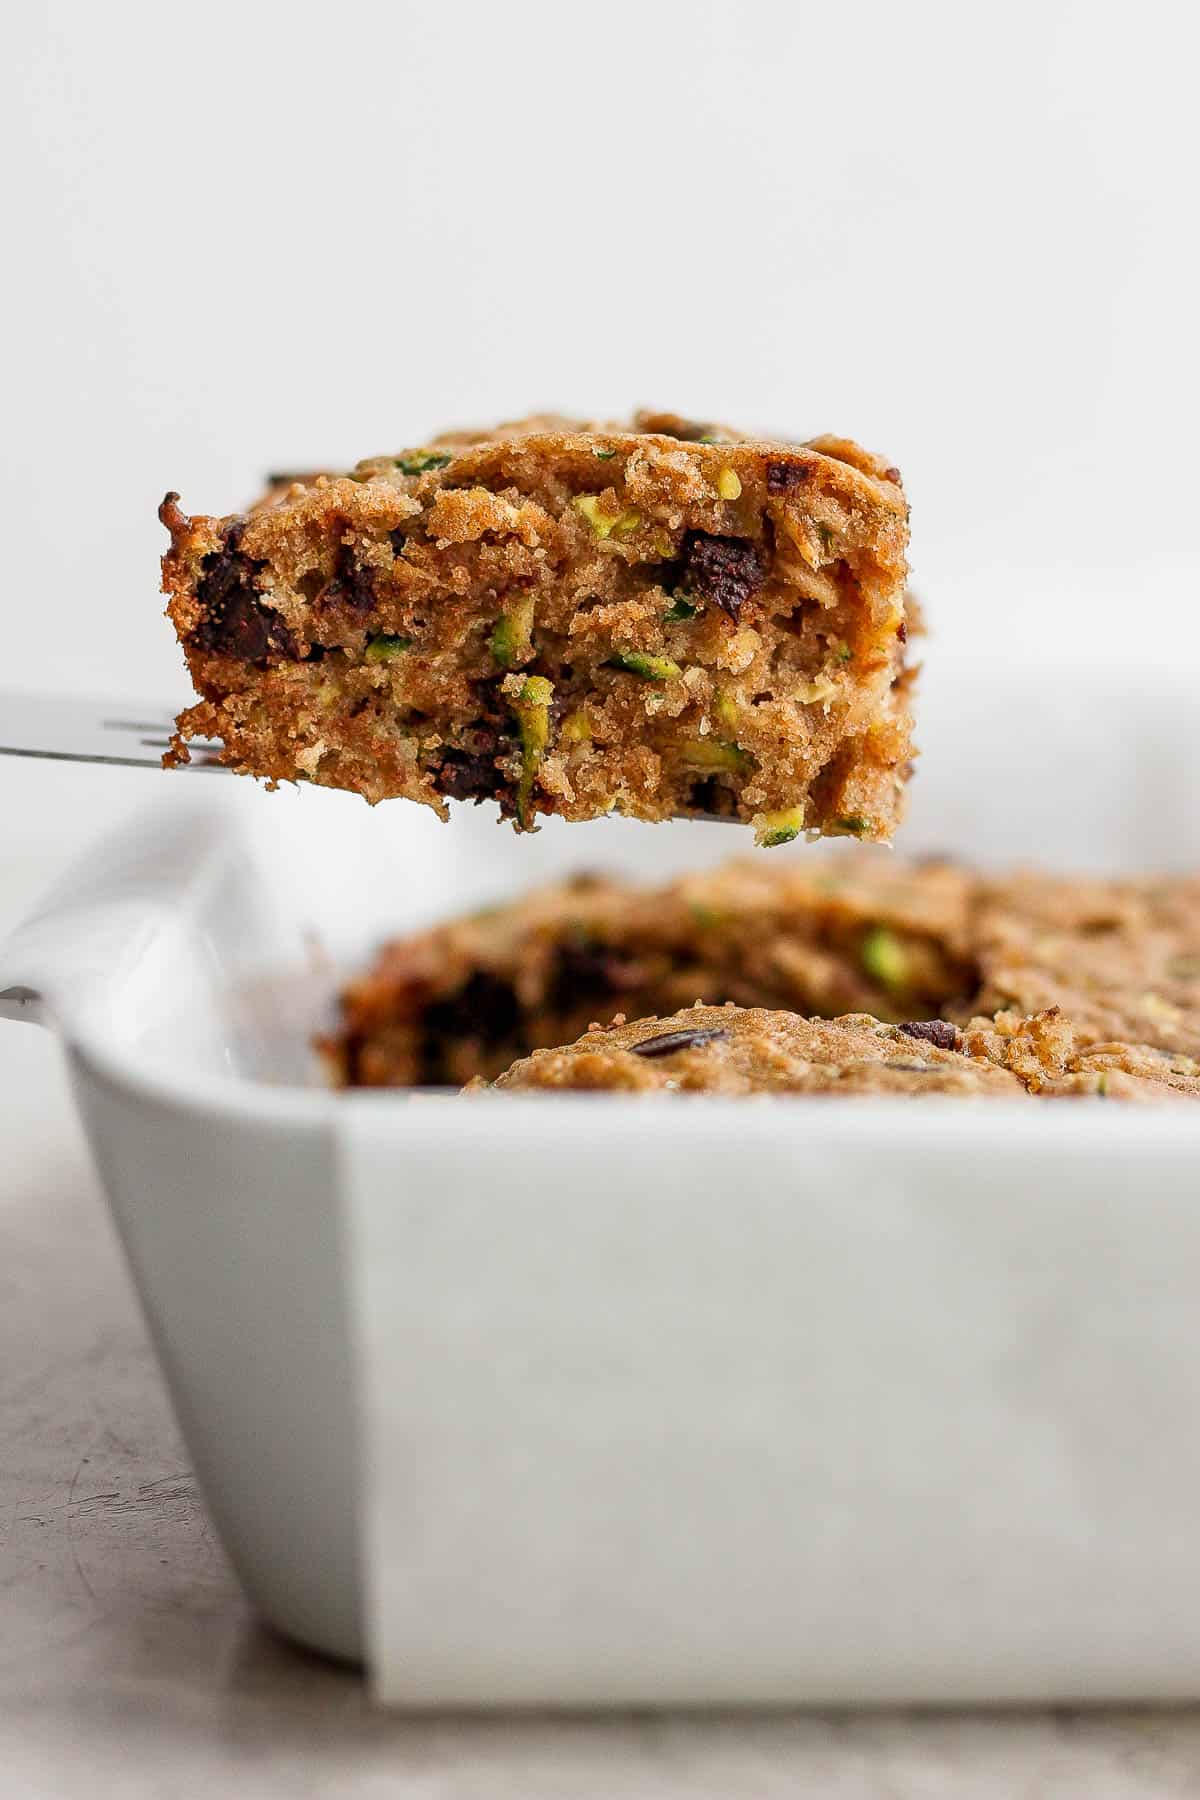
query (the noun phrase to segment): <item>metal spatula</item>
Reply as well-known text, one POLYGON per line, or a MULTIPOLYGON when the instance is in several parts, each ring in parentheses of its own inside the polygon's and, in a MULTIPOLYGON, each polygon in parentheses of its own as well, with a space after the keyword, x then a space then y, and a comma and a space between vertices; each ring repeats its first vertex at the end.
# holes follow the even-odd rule
MULTIPOLYGON (((0 755, 134 767, 159 767, 174 727, 174 713, 158 704, 3 692, 0 696, 0 755)), ((218 759, 222 746, 216 741, 189 738, 190 761, 180 766, 186 771, 229 771, 218 759)), ((703 822, 738 823, 735 818, 694 812, 686 817, 703 822)))
MULTIPOLYGON (((158 767, 174 727, 173 712, 159 704, 0 692, 0 754, 113 765, 158 767)), ((201 740, 190 742, 191 761, 183 767, 190 770, 219 770, 219 744, 201 740)))

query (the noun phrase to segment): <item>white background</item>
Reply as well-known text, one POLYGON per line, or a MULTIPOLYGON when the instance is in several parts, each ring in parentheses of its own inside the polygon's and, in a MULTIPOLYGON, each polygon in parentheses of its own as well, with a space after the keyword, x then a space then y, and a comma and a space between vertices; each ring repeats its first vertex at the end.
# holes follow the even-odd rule
POLYGON ((156 595, 157 501, 170 485, 191 511, 233 511, 270 466, 336 466, 419 439, 433 428, 552 407, 611 415, 640 402, 803 435, 826 429, 857 436, 901 464, 914 505, 914 565, 943 639, 1037 650, 1040 632, 1089 631, 1098 605, 1107 632, 1169 637, 1195 615, 1197 73, 1197 9, 1186 4, 796 4, 781 0, 442 3, 98 5, 71 0, 6 13, 0 157, 12 188, 4 288, 4 683, 176 694, 179 662, 156 595))
MULTIPOLYGON (((1031 661, 1119 656, 1136 686, 1161 662, 1200 658, 1196 531, 1197 8, 1171 3, 799 4, 779 0, 329 4, 64 4, 9 8, 0 74, 0 157, 9 190, 2 289, 4 566, 0 685, 180 699, 184 676, 157 592, 158 499, 175 486, 189 511, 235 510, 270 466, 341 465, 418 440, 435 428, 551 407, 614 415, 640 402, 801 435, 828 429, 856 436, 901 464, 914 508, 913 566, 935 627, 929 657, 981 650, 1009 682, 1031 661)), ((8 854, 30 833, 59 840, 127 794, 158 794, 156 778, 6 764, 0 772, 8 854)), ((1119 755, 1119 720, 1096 719, 1097 754, 1119 755)))

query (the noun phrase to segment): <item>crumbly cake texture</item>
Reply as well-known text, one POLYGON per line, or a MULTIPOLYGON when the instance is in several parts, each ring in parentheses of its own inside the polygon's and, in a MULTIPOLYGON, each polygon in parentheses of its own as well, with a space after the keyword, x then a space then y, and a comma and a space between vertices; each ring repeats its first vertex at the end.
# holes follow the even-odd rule
POLYGON ((571 1043, 594 1020, 669 1014, 698 1000, 827 1016, 866 1011, 887 1022, 938 1013, 946 1003, 966 1001, 978 983, 968 948, 968 885, 962 872, 947 865, 916 870, 885 853, 833 860, 810 852, 784 864, 757 857, 650 888, 592 875, 530 891, 507 905, 487 909, 386 945, 371 967, 344 989, 339 1035, 327 1047, 339 1083, 358 1085, 459 1085, 476 1075, 493 1077, 531 1049, 571 1043))
POLYGON ((592 1028, 571 1046, 535 1051, 501 1076, 493 1086, 499 1091, 596 1090, 636 1093, 772 1094, 929 1096, 933 1094, 1024 1099, 1027 1092, 1016 1074, 985 1059, 974 1059, 861 1013, 827 1021, 803 1018, 789 1012, 698 1005, 663 1019, 646 1019, 592 1028))
POLYGON ((650 820, 709 814, 748 821, 766 846, 806 833, 890 839, 912 757, 906 643, 913 619, 905 604, 907 508, 897 469, 846 440, 826 436, 802 445, 755 439, 667 414, 638 414, 630 427, 540 417, 482 433, 451 433, 418 448, 361 463, 347 475, 276 475, 265 497, 244 516, 187 516, 171 493, 159 511, 172 539, 162 565, 169 610, 201 701, 181 715, 167 764, 187 761, 189 737, 220 738, 225 762, 245 773, 354 790, 373 802, 400 795, 447 813, 447 800, 494 800, 521 830, 549 812, 577 821, 615 812, 650 820))
POLYGON ((650 889, 597 877, 581 877, 395 942, 343 992, 339 1030, 322 1045, 333 1079, 340 1085, 459 1086, 477 1077, 491 1081, 534 1050, 572 1044, 593 1023, 668 1017, 696 1002, 830 1020, 858 1014, 907 1030, 954 1054, 1004 1070, 1031 1094, 1141 1099, 1200 1096, 1200 878, 1075 879, 1031 873, 988 876, 942 860, 918 864, 867 850, 783 863, 739 862, 650 889))

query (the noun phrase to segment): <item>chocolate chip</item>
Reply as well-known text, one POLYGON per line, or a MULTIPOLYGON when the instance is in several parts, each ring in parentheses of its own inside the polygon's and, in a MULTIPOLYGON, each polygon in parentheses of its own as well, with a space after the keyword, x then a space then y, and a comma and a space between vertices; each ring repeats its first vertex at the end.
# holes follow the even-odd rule
POLYGON ((693 591, 722 608, 736 623, 746 600, 760 587, 764 579, 764 571, 756 548, 749 540, 720 537, 697 531, 688 534, 684 542, 683 553, 687 584, 693 591))
POLYGON ((373 569, 358 565, 349 546, 343 545, 339 549, 334 577, 320 595, 319 604, 323 607, 339 605, 354 613, 366 616, 374 610, 376 602, 373 569))
POLYGON ((649 1058, 657 1058, 687 1049, 699 1048, 729 1037, 729 1031, 723 1028, 703 1030, 679 1030, 643 1040, 629 1048, 633 1054, 649 1058))
POLYGON ((461 801, 472 800, 477 804, 486 799, 496 797, 498 791, 506 785, 505 778, 495 766, 495 742, 489 746, 485 744, 473 750, 445 749, 432 773, 434 789, 440 794, 461 801))
POLYGON ((807 465, 778 461, 771 461, 766 466, 766 482, 768 493, 775 495, 789 492, 804 484, 809 472, 807 465))
POLYGON ((471 741, 472 747, 483 748, 488 744, 499 744, 500 735, 512 736, 512 716, 508 703, 501 690, 506 677, 502 673, 483 679, 473 679, 469 684, 478 720, 471 741))
POLYGON ((547 1003, 554 1011, 566 1011, 583 1001, 609 996, 622 986, 621 968, 608 946, 581 938, 565 941, 556 952, 552 973, 547 984, 547 1003))
POLYGON ((486 1045, 495 1045, 511 1039, 521 1017, 521 1007, 511 983, 485 970, 476 970, 458 991, 426 1008, 423 1023, 426 1033, 435 1038, 451 1039, 474 1038, 486 1045))
POLYGON ((896 635, 901 643, 907 643, 908 637, 908 632, 907 623, 903 620, 898 624, 896 635))
POLYGON ((900 1025, 899 1030, 911 1038, 924 1041, 942 1049, 956 1051, 959 1047, 959 1029, 952 1023, 939 1019, 909 1021, 900 1025))
POLYGON ((482 1048, 493 1049, 503 1044, 512 1054, 522 1054, 529 1048, 520 1029, 522 1016, 520 1003, 510 982, 485 970, 477 970, 459 990, 427 1005, 421 1021, 423 1029, 419 1050, 419 1086, 459 1085, 462 1078, 451 1052, 465 1040, 475 1040, 482 1048))
POLYGON ((255 663, 265 662, 272 655, 298 661, 301 653, 293 634, 278 613, 263 601, 253 584, 255 574, 266 565, 252 561, 238 549, 242 528, 237 524, 228 532, 224 548, 206 556, 201 563, 202 573, 196 588, 196 597, 204 615, 192 633, 190 643, 202 650, 255 663))

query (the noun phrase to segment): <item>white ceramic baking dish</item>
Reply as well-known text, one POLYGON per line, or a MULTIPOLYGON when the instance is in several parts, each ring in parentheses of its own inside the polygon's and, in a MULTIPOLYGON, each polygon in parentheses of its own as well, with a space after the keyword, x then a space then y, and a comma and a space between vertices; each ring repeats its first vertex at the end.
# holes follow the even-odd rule
MULTIPOLYGON (((457 813, 451 830, 412 808, 147 775, 147 809, 82 859, 0 953, 0 1011, 49 1023, 66 1041, 76 1093, 198 1473, 246 1589, 265 1616, 300 1641, 355 1659, 368 1649, 363 1594, 370 1589, 373 1653, 405 1663, 401 1697, 426 1702, 798 1701, 1170 1697, 1200 1693, 1200 1192, 1200 1118, 1112 1107, 800 1102, 748 1109, 737 1104, 333 1095, 321 1089, 306 1044, 344 965, 384 933, 574 866, 623 867, 652 873, 741 851, 743 839, 714 826, 649 828, 609 821, 516 840, 480 811, 457 813), (401 1433, 413 1466, 413 1508, 380 1517, 380 1447, 361 1443, 361 1423, 401 1433), (372 1156, 395 1172, 396 1206, 371 1265, 354 1194, 372 1156), (383 1278, 413 1321, 392 1368, 364 1321, 383 1278)), ((925 695, 923 762, 906 847, 1090 868, 1196 866, 1200 857, 1187 684, 1131 695, 1122 676, 1075 686, 995 667, 942 670, 925 695), (1095 721, 1120 718, 1121 744, 1101 751, 1095 721)))

